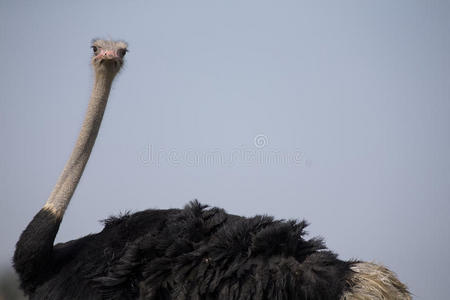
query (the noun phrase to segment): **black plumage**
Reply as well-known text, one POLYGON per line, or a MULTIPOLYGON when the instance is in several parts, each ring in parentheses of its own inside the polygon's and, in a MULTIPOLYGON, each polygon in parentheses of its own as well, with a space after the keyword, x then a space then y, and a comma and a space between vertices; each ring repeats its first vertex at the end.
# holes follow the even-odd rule
MULTIPOLYGON (((47 249, 43 238, 41 247, 26 244, 37 239, 28 239, 26 234, 37 234, 25 231, 18 243, 13 263, 21 278, 23 289, 34 299, 227 299, 338 299, 347 287, 346 282, 351 273, 350 267, 352 263, 339 260, 335 254, 326 249, 322 241, 316 238, 306 239, 304 230, 307 225, 304 221, 293 221, 275 220, 270 216, 241 217, 229 214, 218 208, 209 208, 194 200, 183 209, 149 210, 110 218, 104 221, 105 227, 100 233, 89 235, 80 239, 57 245, 52 249, 47 249), (30 249, 43 249, 38 251, 30 249)), ((59 222, 49 222, 54 216, 42 210, 35 217, 39 222, 32 221, 33 228, 40 228, 35 224, 42 224, 47 231, 56 233, 56 229, 48 230, 49 223, 59 227, 59 222)))

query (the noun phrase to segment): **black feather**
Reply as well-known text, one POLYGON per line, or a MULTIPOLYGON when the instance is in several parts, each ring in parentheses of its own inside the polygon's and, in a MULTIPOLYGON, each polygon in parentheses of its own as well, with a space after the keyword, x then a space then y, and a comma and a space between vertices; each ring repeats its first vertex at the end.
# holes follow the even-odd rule
MULTIPOLYGON (((276 220, 268 216, 258 216, 247 218, 231 215, 218 208, 210 208, 194 200, 182 210, 149 210, 107 219, 103 230, 99 233, 66 243, 55 245, 47 258, 27 257, 21 249, 23 245, 17 245, 15 265, 27 293, 34 299, 221 299, 225 300, 242 299, 338 299, 346 287, 345 283, 350 273, 349 263, 339 260, 336 255, 326 249, 321 239, 305 239, 306 222, 276 220)), ((46 223, 52 219, 50 215, 41 216, 46 223)))

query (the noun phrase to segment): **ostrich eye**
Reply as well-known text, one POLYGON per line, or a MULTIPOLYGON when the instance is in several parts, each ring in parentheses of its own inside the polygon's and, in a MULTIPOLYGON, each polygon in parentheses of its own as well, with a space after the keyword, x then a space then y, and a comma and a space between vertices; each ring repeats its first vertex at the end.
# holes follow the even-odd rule
POLYGON ((96 46, 92 46, 93 52, 96 53, 98 49, 96 46))
POLYGON ((117 53, 120 57, 124 57, 127 51, 126 49, 119 49, 118 48, 117 53))

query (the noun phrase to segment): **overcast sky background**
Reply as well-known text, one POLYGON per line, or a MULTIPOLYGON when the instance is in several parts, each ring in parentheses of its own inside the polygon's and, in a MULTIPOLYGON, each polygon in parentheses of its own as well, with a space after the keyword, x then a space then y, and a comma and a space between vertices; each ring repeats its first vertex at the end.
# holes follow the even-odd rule
POLYGON ((2 1, 0 5, 0 215, 0 266, 7 268, 18 236, 46 200, 72 149, 86 109, 92 81, 90 40, 95 37, 120 38, 129 42, 126 66, 115 82, 96 146, 57 236, 57 241, 64 241, 102 230, 98 220, 122 211, 152 208, 181 207, 194 198, 208 204, 225 208, 228 212, 248 216, 266 213, 279 218, 304 218, 311 222, 310 236, 324 236, 329 247, 344 259, 355 258, 383 263, 395 271, 419 299, 446 299, 450 293, 450 157, 450 3, 446 1, 119 1, 2 1))

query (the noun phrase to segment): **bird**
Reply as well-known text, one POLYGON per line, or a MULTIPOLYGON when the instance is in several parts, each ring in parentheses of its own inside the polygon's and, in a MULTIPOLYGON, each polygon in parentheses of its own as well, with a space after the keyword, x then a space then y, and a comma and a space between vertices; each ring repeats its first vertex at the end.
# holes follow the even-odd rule
POLYGON ((411 299, 411 295, 406 285, 402 283, 392 271, 379 264, 355 260, 340 260, 337 254, 328 249, 321 238, 308 238, 305 229, 308 225, 307 221, 289 220, 279 220, 267 215, 245 217, 229 214, 223 209, 202 204, 196 200, 179 209, 150 209, 134 213, 127 213, 106 219, 102 231, 63 243, 53 244, 66 210, 82 175, 97 137, 114 79, 123 67, 128 45, 125 41, 94 39, 91 46, 93 53, 91 61, 95 76, 91 95, 86 114, 75 146, 49 198, 20 235, 13 257, 13 265, 19 277, 22 290, 32 299, 98 299, 213 300, 271 300, 333 299, 344 300, 369 299, 411 299))

